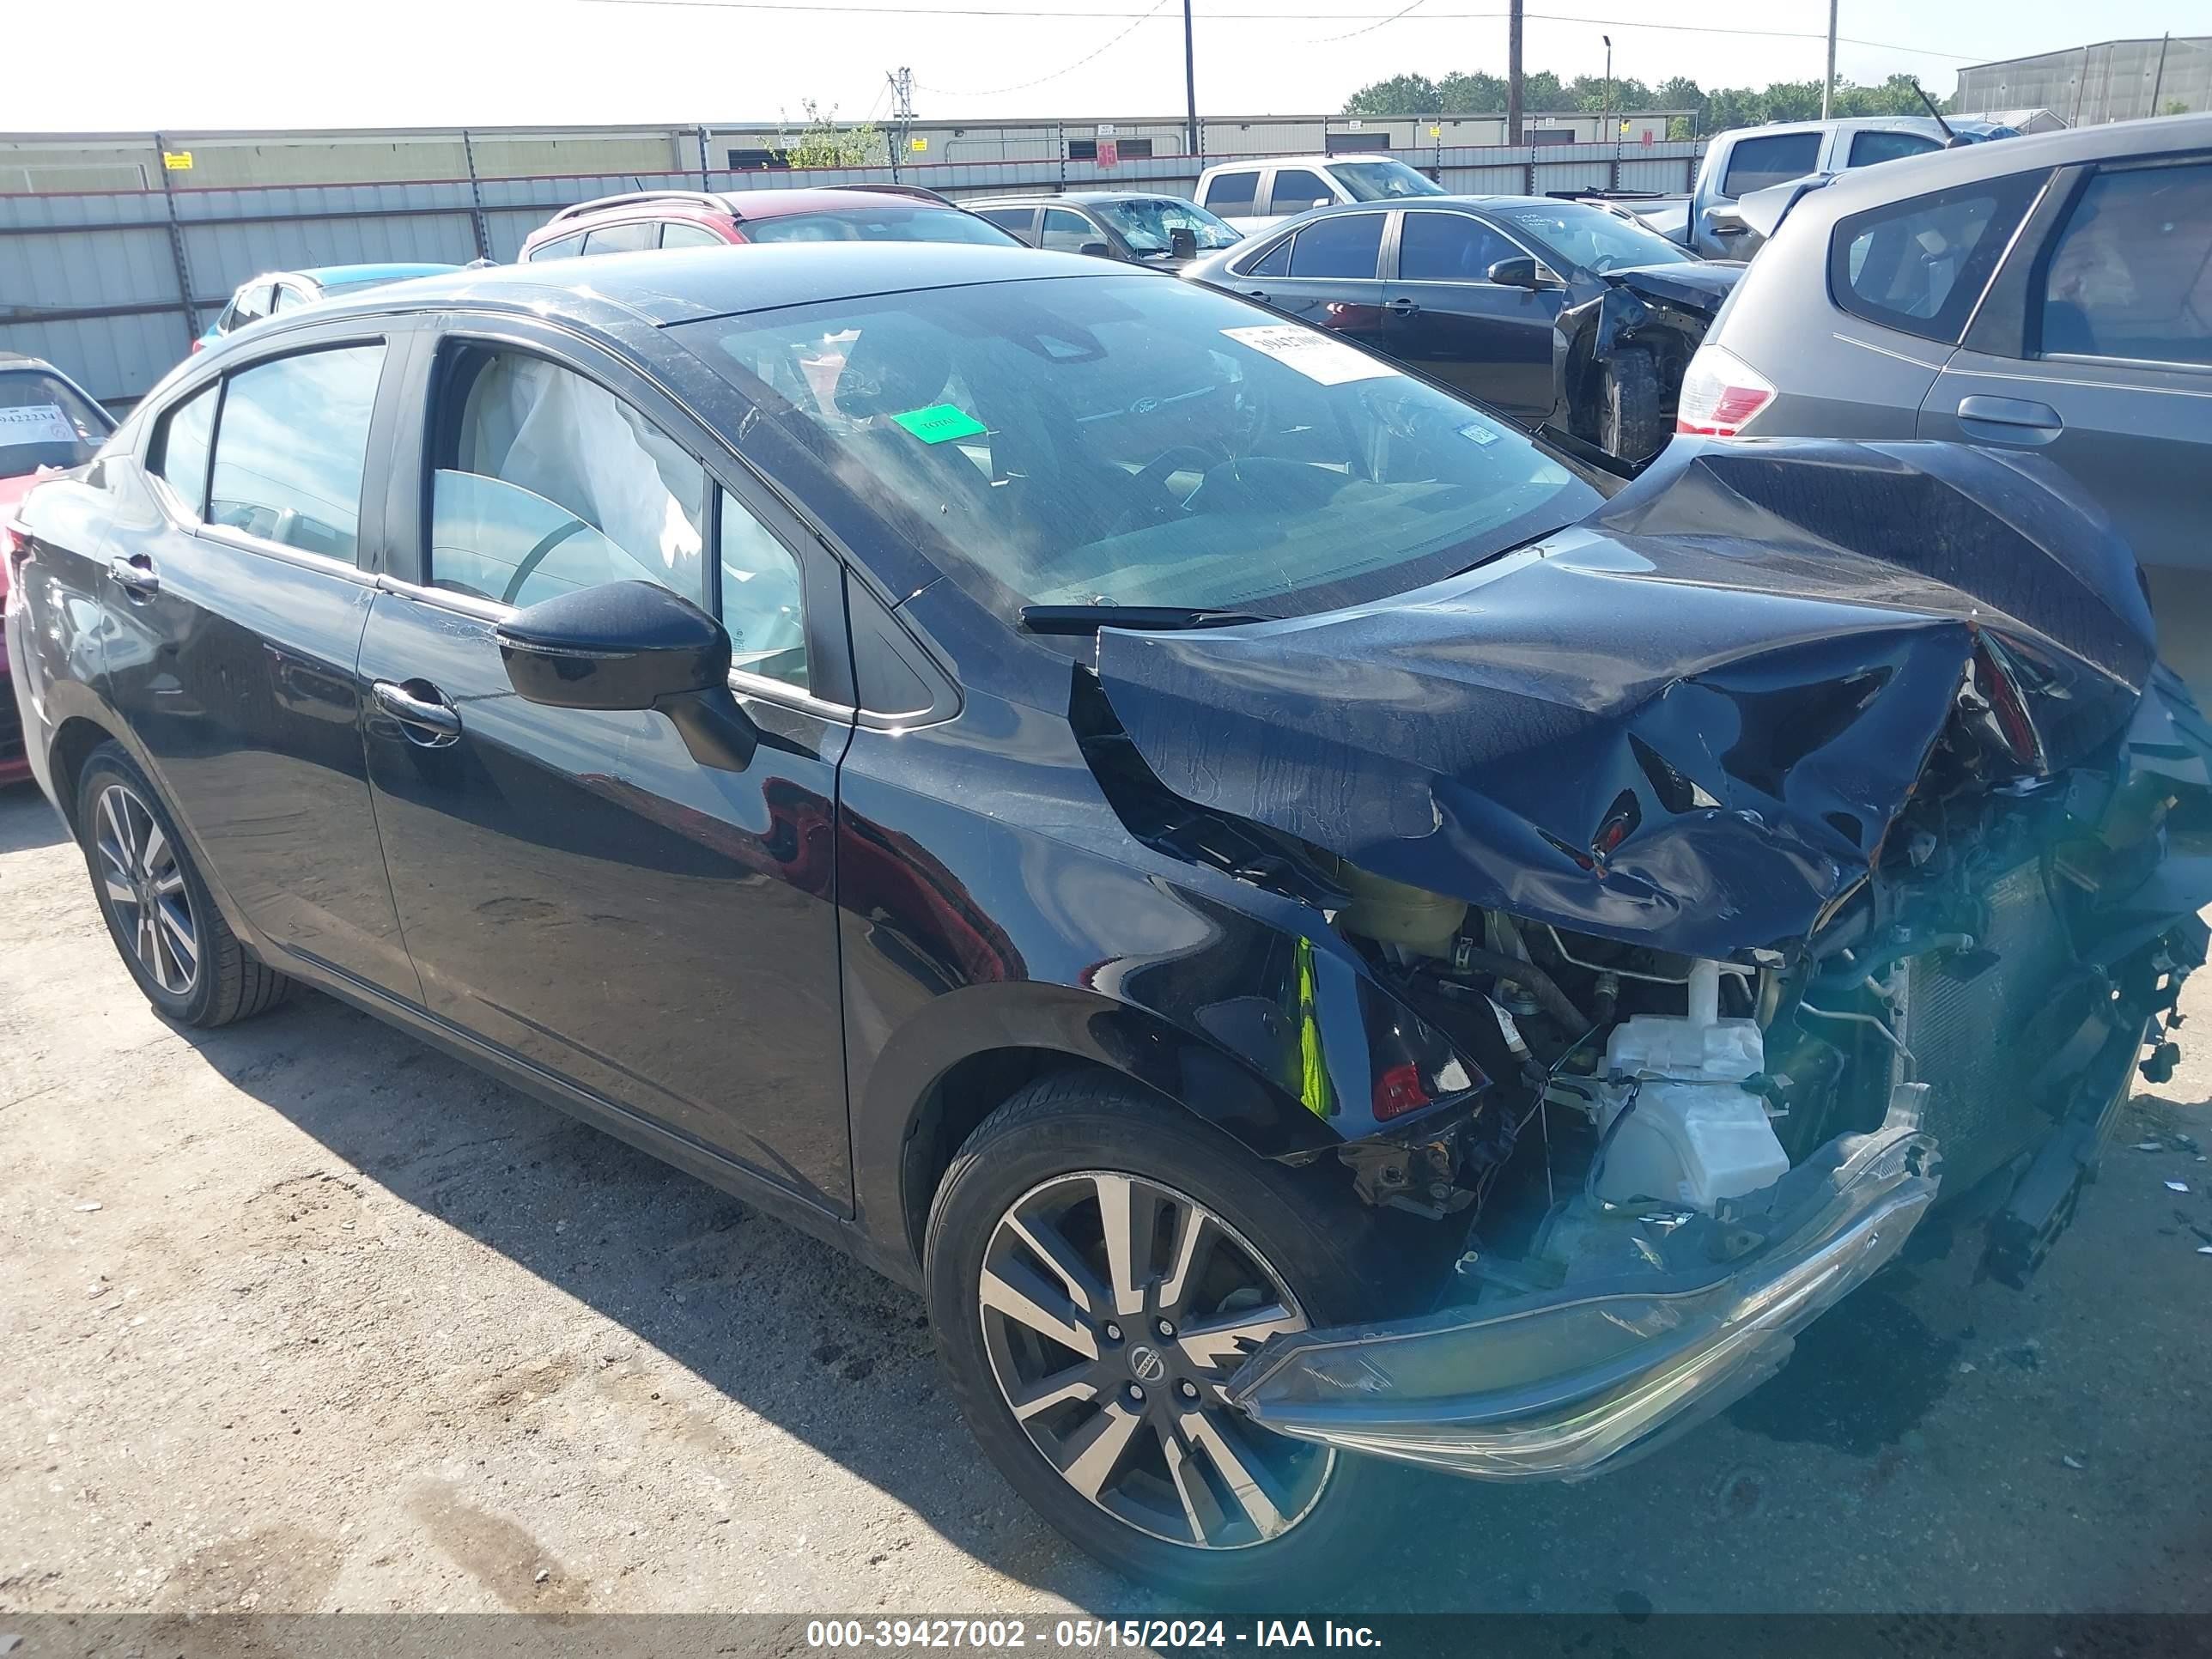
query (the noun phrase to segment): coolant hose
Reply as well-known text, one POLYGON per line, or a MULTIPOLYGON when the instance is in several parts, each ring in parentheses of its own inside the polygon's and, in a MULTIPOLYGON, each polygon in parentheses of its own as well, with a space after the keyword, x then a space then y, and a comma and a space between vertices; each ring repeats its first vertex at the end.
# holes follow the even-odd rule
POLYGON ((1571 1033, 1583 1032, 1592 1024, 1543 969, 1518 957, 1477 945, 1463 939, 1454 945, 1453 963, 1455 967, 1479 969, 1524 987, 1554 1019, 1559 1021, 1571 1033))

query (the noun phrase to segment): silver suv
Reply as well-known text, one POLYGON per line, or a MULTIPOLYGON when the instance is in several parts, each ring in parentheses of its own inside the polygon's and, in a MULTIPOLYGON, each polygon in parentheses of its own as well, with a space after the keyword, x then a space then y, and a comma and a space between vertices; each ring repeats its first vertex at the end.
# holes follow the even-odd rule
POLYGON ((2047 456, 2072 473, 2112 515, 2146 568, 2166 656, 2202 690, 2212 687, 2212 537, 2207 534, 2206 477, 2212 477, 2212 115, 2106 125, 1903 159, 1821 183, 1802 195, 1736 288, 1686 373, 1676 430, 1722 435, 1948 439, 2047 456))

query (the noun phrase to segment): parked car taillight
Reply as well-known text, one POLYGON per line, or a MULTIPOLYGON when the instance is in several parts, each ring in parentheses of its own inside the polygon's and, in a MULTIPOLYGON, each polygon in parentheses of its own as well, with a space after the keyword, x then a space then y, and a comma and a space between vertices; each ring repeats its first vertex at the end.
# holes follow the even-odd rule
POLYGON ((1775 388, 1767 380, 1727 350, 1707 343, 1696 351, 1685 374, 1679 394, 1676 433, 1684 434, 1735 436, 1776 397, 1775 388))

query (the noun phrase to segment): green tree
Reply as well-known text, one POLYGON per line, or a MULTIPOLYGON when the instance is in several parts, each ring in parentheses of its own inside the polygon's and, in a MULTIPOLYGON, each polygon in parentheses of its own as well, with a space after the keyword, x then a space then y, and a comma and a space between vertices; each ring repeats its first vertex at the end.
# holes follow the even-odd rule
POLYGON ((1421 74, 1404 74, 1358 88, 1346 102, 1345 113, 1365 117, 1410 116, 1440 112, 1447 107, 1437 84, 1421 74))
POLYGON ((2179 115, 2190 113, 2190 106, 2186 100, 2178 97, 2166 99, 2159 113, 2166 115, 2179 115))
POLYGON ((825 114, 815 100, 804 99, 799 101, 806 124, 793 136, 780 118, 777 149, 790 168, 887 166, 889 158, 886 139, 871 122, 842 126, 836 122, 835 105, 825 114))

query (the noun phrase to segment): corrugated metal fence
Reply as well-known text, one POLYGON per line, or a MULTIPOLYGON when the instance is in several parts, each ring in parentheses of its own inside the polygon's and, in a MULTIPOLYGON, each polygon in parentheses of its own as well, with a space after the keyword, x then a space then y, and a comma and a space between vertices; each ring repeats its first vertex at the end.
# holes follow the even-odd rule
MULTIPOLYGON (((893 175, 883 167, 757 173, 685 173, 420 181, 407 183, 0 196, 0 347, 52 360, 110 404, 131 403, 178 361, 240 282, 262 272, 373 261, 512 260, 526 234, 560 207, 596 196, 652 188, 732 191, 884 182, 893 175)), ((1390 152, 1428 172, 1454 193, 1533 193, 1601 188, 1681 191, 1690 187, 1701 144, 1668 143, 1413 149, 1390 152)), ((980 162, 901 167, 896 176, 957 197, 1021 190, 1135 187, 1188 195, 1203 166, 1227 156, 1127 160, 1108 171, 1088 161, 980 162)))

